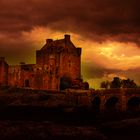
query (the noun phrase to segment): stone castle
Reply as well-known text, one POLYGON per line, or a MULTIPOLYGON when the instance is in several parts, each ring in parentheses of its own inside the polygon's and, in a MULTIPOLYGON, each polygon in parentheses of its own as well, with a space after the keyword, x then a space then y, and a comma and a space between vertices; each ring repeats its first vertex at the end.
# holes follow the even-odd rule
POLYGON ((57 40, 47 39, 45 44, 41 49, 36 51, 36 64, 26 64, 23 62, 18 65, 8 65, 4 57, 0 57, 0 86, 8 86, 22 88, 28 88, 46 90, 56 90, 58 91, 62 89, 69 88, 80 88, 84 89, 88 88, 88 83, 83 83, 82 79, 81 78, 81 53, 82 49, 80 48, 76 48, 74 44, 72 42, 70 38, 70 35, 66 35, 65 34, 64 39, 57 40))

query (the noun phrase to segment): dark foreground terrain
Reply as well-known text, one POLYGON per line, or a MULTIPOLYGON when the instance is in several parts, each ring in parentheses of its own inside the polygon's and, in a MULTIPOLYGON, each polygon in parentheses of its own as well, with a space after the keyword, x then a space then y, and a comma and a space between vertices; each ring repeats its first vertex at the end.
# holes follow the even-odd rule
MULTIPOLYGON (((30 140, 34 139, 41 140, 55 140, 62 139, 73 140, 77 139, 82 140, 118 140, 125 139, 129 140, 136 139, 134 140, 140 139, 140 119, 139 117, 135 118, 131 116, 125 114, 121 115, 117 113, 109 114, 99 114, 97 115, 81 110, 77 112, 66 113, 59 109, 53 109, 33 107, 17 107, 11 106, 13 107, 7 107, 3 110, 1 110, 0 119, 0 140, 30 140), (125 119, 125 116, 127 118, 129 119, 125 119)), ((139 116, 138 112, 136 116, 139 116)))
POLYGON ((90 110, 83 106, 76 106, 72 104, 68 104, 63 95, 55 96, 57 95, 51 96, 48 94, 18 94, 16 93, 12 94, 7 93, 3 94, 0 94, 0 140, 30 140, 34 139, 41 140, 63 140, 61 139, 73 140, 77 139, 82 140, 120 140, 124 139, 129 140, 140 140, 140 112, 116 112, 118 111, 100 113, 94 112, 91 108, 90 110))

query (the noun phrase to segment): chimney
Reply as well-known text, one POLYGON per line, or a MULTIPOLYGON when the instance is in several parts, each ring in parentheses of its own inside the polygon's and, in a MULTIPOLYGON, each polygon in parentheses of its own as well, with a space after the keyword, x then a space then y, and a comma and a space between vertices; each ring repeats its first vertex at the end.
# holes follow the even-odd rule
POLYGON ((64 37, 66 41, 70 41, 70 35, 66 34, 65 36, 64 34, 64 37))
POLYGON ((53 42, 53 39, 46 39, 46 44, 51 44, 49 43, 53 42))

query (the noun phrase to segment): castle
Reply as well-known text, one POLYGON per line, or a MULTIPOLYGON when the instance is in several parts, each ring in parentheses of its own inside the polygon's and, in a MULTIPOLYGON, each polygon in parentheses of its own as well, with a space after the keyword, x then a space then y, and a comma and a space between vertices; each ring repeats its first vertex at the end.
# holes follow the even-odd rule
POLYGON ((65 34, 64 39, 57 40, 47 39, 45 44, 41 49, 36 51, 36 64, 26 64, 23 62, 18 65, 8 65, 4 57, 0 57, 0 86, 7 86, 23 88, 28 88, 46 90, 56 90, 58 91, 62 89, 69 88, 81 88, 82 86, 82 89, 88 88, 88 83, 83 83, 82 79, 81 78, 81 53, 82 49, 80 48, 76 48, 74 44, 72 42, 70 38, 70 35, 66 35, 65 34))

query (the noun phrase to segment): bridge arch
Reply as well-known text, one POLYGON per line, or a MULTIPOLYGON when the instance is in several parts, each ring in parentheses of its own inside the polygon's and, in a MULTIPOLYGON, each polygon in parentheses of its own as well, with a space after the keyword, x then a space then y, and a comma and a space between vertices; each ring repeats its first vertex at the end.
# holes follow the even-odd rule
POLYGON ((110 111, 113 112, 118 110, 118 106, 117 106, 119 102, 119 98, 114 96, 109 98, 108 98, 105 103, 105 111, 110 112, 110 111))
POLYGON ((127 111, 140 111, 140 97, 134 96, 130 98, 129 97, 127 104, 127 111))
POLYGON ((100 109, 101 101, 100 97, 96 96, 97 97, 93 98, 92 102, 92 106, 93 112, 97 112, 96 113, 100 112, 100 109))

